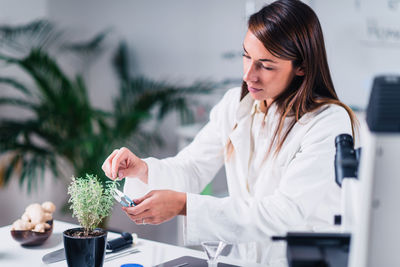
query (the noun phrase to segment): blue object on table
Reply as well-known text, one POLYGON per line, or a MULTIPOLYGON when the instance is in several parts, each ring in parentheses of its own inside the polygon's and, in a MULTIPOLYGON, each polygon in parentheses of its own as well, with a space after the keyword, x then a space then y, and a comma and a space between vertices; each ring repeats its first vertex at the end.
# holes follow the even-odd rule
POLYGON ((140 264, 130 263, 128 264, 124 264, 119 267, 142 267, 144 266, 140 264))
POLYGON ((119 190, 117 189, 115 189, 111 191, 112 196, 122 205, 125 207, 129 207, 136 206, 136 204, 125 194, 119 190))
MULTIPOLYGON (((172 260, 167 262, 162 263, 155 266, 153 267, 188 267, 192 266, 201 267, 207 267, 208 265, 207 260, 205 259, 189 256, 184 256, 172 260)), ((218 267, 238 267, 240 266, 219 262, 218 263, 218 267)))

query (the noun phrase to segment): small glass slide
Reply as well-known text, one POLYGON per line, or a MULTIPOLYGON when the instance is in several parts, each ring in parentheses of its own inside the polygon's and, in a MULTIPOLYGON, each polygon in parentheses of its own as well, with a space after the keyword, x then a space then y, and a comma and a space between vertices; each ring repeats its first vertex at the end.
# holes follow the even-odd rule
POLYGON ((226 245, 227 244, 222 241, 203 241, 205 242, 201 242, 201 244, 208 258, 208 267, 217 267, 218 262, 217 261, 218 258, 220 254, 226 245))

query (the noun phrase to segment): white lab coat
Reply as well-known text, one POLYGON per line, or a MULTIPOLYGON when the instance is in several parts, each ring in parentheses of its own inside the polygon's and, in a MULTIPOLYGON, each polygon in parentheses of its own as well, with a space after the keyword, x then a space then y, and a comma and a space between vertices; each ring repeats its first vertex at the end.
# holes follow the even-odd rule
MULTIPOLYGON (((271 242, 270 237, 276 235, 283 235, 288 231, 323 231, 332 230, 334 214, 340 213, 340 190, 334 180, 334 161, 335 147, 334 140, 337 135, 344 133, 351 134, 351 123, 348 115, 342 107, 335 105, 327 105, 315 112, 304 115, 291 131, 276 159, 268 158, 249 193, 246 187, 246 179, 250 149, 250 115, 254 101, 249 94, 239 103, 241 88, 235 88, 228 91, 223 98, 211 111, 209 121, 190 144, 175 156, 161 160, 153 158, 145 159, 149 167, 149 185, 151 189, 171 189, 187 193, 187 215, 185 221, 185 240, 187 244, 197 244, 205 240, 221 240, 234 245, 231 254, 241 259, 276 266, 285 266, 285 242, 271 242), (229 197, 219 198, 198 194, 212 179, 223 164, 225 164, 229 197), (228 160, 225 156, 228 138, 233 142, 234 152, 228 160)), ((277 123, 278 115, 271 108, 268 115, 271 121, 277 123)), ((131 182, 128 178, 125 187, 128 193, 131 182)))

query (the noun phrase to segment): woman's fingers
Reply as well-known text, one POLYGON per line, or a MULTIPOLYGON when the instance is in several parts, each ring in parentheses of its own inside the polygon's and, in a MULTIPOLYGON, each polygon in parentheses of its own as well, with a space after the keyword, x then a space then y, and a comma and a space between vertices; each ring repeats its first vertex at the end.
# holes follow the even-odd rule
MULTIPOLYGON (((118 178, 118 174, 119 168, 122 162, 123 161, 127 160, 129 150, 123 147, 124 148, 119 149, 119 150, 114 157, 111 162, 111 170, 112 178, 114 179, 118 178)), ((126 165, 128 164, 124 164, 126 165)), ((126 167, 128 166, 124 166, 126 167)))
POLYGON ((146 163, 135 155, 128 149, 122 146, 122 148, 114 150, 107 159, 103 162, 102 168, 106 176, 113 180, 120 178, 124 178, 130 176, 139 178, 143 183, 148 183, 148 167, 146 163))
POLYGON ((153 213, 152 209, 148 208, 149 204, 144 200, 141 205, 129 208, 123 207, 123 209, 130 219, 136 223, 137 224, 153 224, 153 213))
POLYGON ((150 210, 148 210, 138 215, 132 215, 128 213, 127 214, 130 218, 132 220, 136 222, 136 221, 141 222, 142 219, 148 219, 148 220, 153 217, 153 216, 150 210))
POLYGON ((170 190, 155 190, 150 192, 143 197, 136 200, 137 206, 133 207, 123 207, 123 209, 127 214, 130 218, 130 219, 139 224, 142 224, 141 220, 145 218, 145 223, 154 224, 158 224, 167 221, 180 214, 185 215, 186 213, 185 209, 186 207, 186 193, 178 192, 170 190))
MULTIPOLYGON (((131 216, 140 216, 143 213, 147 211, 151 208, 151 202, 149 199, 145 199, 139 204, 133 207, 123 207, 123 210, 128 214, 131 216)), ((133 217, 135 218, 137 217, 133 217)))
POLYGON ((106 176, 112 179, 111 165, 112 161, 112 160, 116 154, 117 154, 119 150, 117 149, 115 149, 107 158, 104 162, 102 166, 102 170, 103 170, 106 176))
POLYGON ((141 219, 139 219, 134 221, 135 223, 139 225, 152 224, 159 224, 153 219, 155 218, 149 217, 141 219))
POLYGON ((154 191, 151 191, 149 192, 145 195, 137 199, 135 199, 133 200, 136 205, 140 204, 141 203, 146 199, 150 198, 153 194, 154 191))

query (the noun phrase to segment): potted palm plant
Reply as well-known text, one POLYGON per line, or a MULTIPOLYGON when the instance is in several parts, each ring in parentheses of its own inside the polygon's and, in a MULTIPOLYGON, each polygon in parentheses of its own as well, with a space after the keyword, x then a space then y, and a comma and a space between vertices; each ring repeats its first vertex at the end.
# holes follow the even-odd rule
POLYGON ((69 203, 71 203, 70 207, 73 211, 73 216, 77 218, 81 227, 66 230, 63 234, 63 238, 66 258, 68 266, 78 266, 99 267, 103 266, 107 236, 107 232, 104 229, 98 228, 103 219, 109 216, 113 203, 111 191, 117 187, 116 181, 107 181, 105 186, 99 181, 95 175, 86 174, 86 177, 76 178, 72 177, 72 181, 68 189, 68 193, 70 196, 69 203))
POLYGON ((111 110, 105 110, 94 107, 88 96, 88 90, 83 76, 78 72, 73 78, 65 72, 57 60, 58 53, 52 53, 55 47, 60 50, 79 55, 86 63, 87 69, 92 58, 97 58, 101 52, 106 33, 102 32, 90 40, 79 44, 71 44, 63 40, 60 33, 55 32, 56 27, 51 22, 39 21, 24 26, 0 27, 0 62, 23 71, 30 78, 30 82, 23 82, 19 79, 7 76, 0 77, 0 107, 7 105, 28 111, 29 116, 21 118, 7 118, 4 113, 0 114, 0 156, 3 160, 0 166, 0 182, 7 183, 13 175, 19 176, 20 184, 27 186, 28 191, 36 186, 40 176, 42 179, 46 169, 52 170, 54 178, 65 176, 59 173, 63 170, 60 163, 66 162, 77 176, 83 176, 87 173, 92 173, 98 176, 104 185, 106 180, 102 174, 101 166, 103 161, 114 148, 124 145, 130 147, 140 154, 145 154, 149 144, 162 144, 157 131, 145 129, 144 124, 152 119, 163 119, 170 111, 179 111, 183 119, 190 118, 191 112, 187 105, 191 95, 209 92, 213 85, 209 83, 199 83, 189 86, 179 86, 164 82, 156 81, 131 73, 129 48, 122 42, 117 48, 113 61, 113 65, 119 81, 119 90, 113 101, 111 110), (4 53, 5 48, 20 48, 25 46, 30 45, 24 53, 4 53), (7 90, 13 90, 19 96, 6 96, 1 93, 7 90), (134 146, 130 140, 135 140, 134 146))

